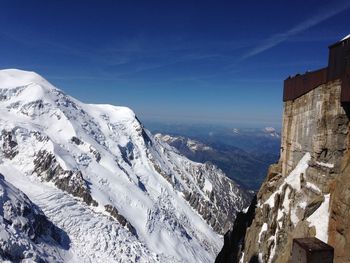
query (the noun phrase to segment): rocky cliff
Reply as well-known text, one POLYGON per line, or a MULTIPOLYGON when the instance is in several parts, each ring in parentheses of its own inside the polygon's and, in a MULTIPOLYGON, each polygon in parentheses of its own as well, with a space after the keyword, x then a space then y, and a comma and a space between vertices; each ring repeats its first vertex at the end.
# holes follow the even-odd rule
POLYGON ((217 258, 217 262, 289 262, 290 255, 293 238, 306 237, 316 237, 335 247, 335 262, 350 262, 350 233, 349 229, 350 207, 349 126, 349 118, 340 102, 341 90, 341 80, 336 80, 319 86, 295 100, 286 101, 284 105, 281 156, 278 163, 270 167, 268 174, 257 195, 257 202, 253 222, 247 222, 247 228, 244 240, 239 241, 232 245, 230 252, 235 251, 237 260, 222 260, 223 256, 217 258))

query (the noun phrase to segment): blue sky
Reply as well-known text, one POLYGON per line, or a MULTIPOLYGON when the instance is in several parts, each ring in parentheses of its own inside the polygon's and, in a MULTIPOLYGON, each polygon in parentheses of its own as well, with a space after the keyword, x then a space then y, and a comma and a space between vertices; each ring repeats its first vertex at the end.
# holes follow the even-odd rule
POLYGON ((130 106, 143 121, 198 123, 259 126, 264 125, 279 126, 281 122, 283 79, 296 73, 323 67, 327 64, 328 46, 349 33, 350 1, 301 1, 190 1, 151 1, 36 1, 1 0, 0 21, 0 68, 18 68, 37 72, 61 89, 83 101, 93 103, 107 103, 130 106))

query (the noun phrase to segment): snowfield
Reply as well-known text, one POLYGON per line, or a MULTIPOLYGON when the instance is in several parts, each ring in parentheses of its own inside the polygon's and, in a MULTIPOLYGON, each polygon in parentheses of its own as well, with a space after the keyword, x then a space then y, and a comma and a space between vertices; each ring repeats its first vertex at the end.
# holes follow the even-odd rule
MULTIPOLYGON (((222 235, 232 224, 236 212, 246 207, 249 201, 244 192, 233 182, 225 177, 222 171, 212 165, 195 163, 178 154, 173 148, 155 138, 144 128, 130 108, 107 105, 85 104, 65 94, 35 73, 16 70, 0 70, 0 172, 7 181, 26 194, 33 203, 39 207, 52 224, 68 236, 69 244, 50 243, 55 260, 39 253, 41 258, 49 262, 213 262, 218 251, 222 245, 222 235)), ((22 257, 26 258, 27 250, 23 248, 22 257)))

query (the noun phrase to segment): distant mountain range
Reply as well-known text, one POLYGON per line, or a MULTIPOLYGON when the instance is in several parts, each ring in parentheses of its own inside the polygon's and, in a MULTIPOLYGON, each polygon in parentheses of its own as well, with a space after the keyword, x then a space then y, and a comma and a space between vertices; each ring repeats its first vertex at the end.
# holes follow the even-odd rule
POLYGON ((184 129, 181 132, 193 135, 190 137, 178 135, 173 135, 157 133, 156 137, 176 148, 182 154, 194 161, 203 162, 211 162, 223 170, 228 177, 238 182, 246 188, 253 190, 257 190, 266 176, 266 172, 270 164, 274 163, 278 160, 279 156, 280 133, 273 128, 251 129, 241 129, 235 128, 233 129, 209 131, 207 134, 203 134, 203 130, 197 133, 194 132, 193 126, 189 131, 184 129))

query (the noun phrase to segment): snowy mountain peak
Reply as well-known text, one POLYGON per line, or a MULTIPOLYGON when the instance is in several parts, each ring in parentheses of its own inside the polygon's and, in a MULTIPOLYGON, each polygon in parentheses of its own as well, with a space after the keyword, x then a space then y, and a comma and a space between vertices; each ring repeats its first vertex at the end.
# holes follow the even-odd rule
POLYGON ((35 73, 16 70, 1 70, 0 76, 0 171, 7 180, 25 193, 38 204, 51 220, 66 231, 72 241, 72 253, 82 261, 102 262, 106 260, 111 262, 121 258, 126 262, 212 262, 222 240, 221 236, 232 224, 236 212, 248 205, 247 197, 237 185, 226 177, 222 171, 210 164, 195 163, 180 155, 170 146, 153 137, 143 126, 130 108, 107 105, 85 104, 65 94, 35 73), (121 235, 103 234, 100 239, 108 248, 97 246, 87 234, 95 231, 104 233, 109 227, 121 235), (57 210, 70 211, 74 216, 67 218, 57 210), (127 254, 116 248, 122 244, 131 252, 127 254), (111 225, 104 217, 110 217, 115 222, 111 225), (47 197, 44 203, 37 193, 47 197), (95 223, 83 224, 96 218, 95 223), (74 210, 85 211, 75 215, 74 210), (86 246, 92 253, 85 253, 86 246), (80 243, 80 239, 84 239, 84 247, 80 243), (94 229, 98 221, 98 228, 94 229), (49 197, 55 197, 53 201, 49 197))
POLYGON ((213 149, 209 146, 202 143, 196 140, 195 140, 181 136, 172 136, 167 134, 165 135, 158 133, 153 136, 156 138, 171 145, 182 145, 192 152, 195 153, 199 151, 212 151, 213 149))
POLYGON ((272 137, 280 138, 280 134, 277 132, 275 128, 271 127, 265 127, 263 131, 268 134, 272 137))
POLYGON ((34 72, 26 71, 15 69, 3 69, 5 70, 0 70, 0 84, 1 88, 9 88, 7 89, 15 88, 26 87, 41 86, 41 90, 37 87, 36 91, 42 94, 43 90, 49 91, 47 90, 57 89, 53 86, 42 77, 36 73, 34 72))
MULTIPOLYGON (((67 106, 68 103, 76 107, 80 102, 69 96, 68 96, 63 92, 55 87, 41 76, 34 72, 25 71, 16 69, 7 69, 3 70, 0 70, 0 85, 1 91, 0 95, 2 100, 16 100, 20 101, 24 104, 30 102, 39 101, 50 103, 54 106, 62 106, 59 101, 66 100, 66 102, 63 106, 67 106)), ((104 104, 106 105, 90 105, 93 106, 110 111, 115 118, 129 119, 134 119, 135 115, 133 111, 126 107, 120 107, 104 104)))

